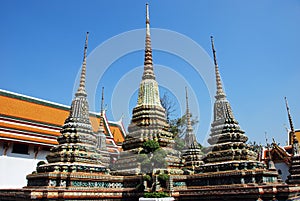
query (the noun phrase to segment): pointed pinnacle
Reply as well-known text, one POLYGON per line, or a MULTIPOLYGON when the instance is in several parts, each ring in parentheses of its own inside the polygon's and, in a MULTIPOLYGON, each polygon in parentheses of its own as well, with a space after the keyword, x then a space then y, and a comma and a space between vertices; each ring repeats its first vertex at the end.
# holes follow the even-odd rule
POLYGON ((103 115, 104 107, 104 87, 102 87, 102 91, 101 102, 101 108, 100 115, 103 115))
POLYGON ((150 24, 149 13, 149 5, 150 4, 146 3, 146 24, 150 24))
POLYGON ((217 86, 216 99, 218 99, 225 98, 226 96, 223 89, 221 78, 219 71, 218 65, 217 62, 216 53, 214 45, 214 40, 212 35, 211 37, 211 42, 213 54, 214 61, 215 67, 216 84, 217 86))
POLYGON ((293 139, 293 143, 298 143, 298 140, 297 140, 293 124, 292 118, 290 112, 289 105, 288 107, 288 102, 286 97, 283 98, 285 98, 285 102, 288 115, 288 118, 290 126, 291 132, 293 139))
POLYGON ((101 103, 100 117, 99 130, 100 133, 104 133, 105 129, 104 128, 104 87, 102 87, 101 103))
POLYGON ((145 46, 145 50, 144 67, 144 71, 142 80, 143 79, 155 79, 155 77, 153 69, 152 52, 151 41, 150 32, 150 28, 149 11, 149 6, 150 5, 146 4, 146 33, 145 46))
POLYGON ((286 97, 284 97, 285 99, 286 107, 288 115, 289 122, 291 131, 294 132, 294 128, 292 118, 290 112, 289 105, 288 107, 288 102, 286 97))
POLYGON ((86 33, 86 38, 85 42, 84 51, 83 61, 82 65, 81 74, 79 87, 77 91, 76 95, 81 95, 85 96, 87 95, 86 92, 85 88, 86 76, 86 60, 87 54, 88 40, 88 36, 89 32, 86 33))
POLYGON ((188 94, 187 87, 185 87, 186 95, 186 111, 187 125, 187 131, 193 132, 193 130, 190 117, 189 105, 188 100, 188 94))
POLYGON ((149 35, 150 37, 150 25, 149 10, 149 5, 150 4, 146 3, 146 35, 149 35))

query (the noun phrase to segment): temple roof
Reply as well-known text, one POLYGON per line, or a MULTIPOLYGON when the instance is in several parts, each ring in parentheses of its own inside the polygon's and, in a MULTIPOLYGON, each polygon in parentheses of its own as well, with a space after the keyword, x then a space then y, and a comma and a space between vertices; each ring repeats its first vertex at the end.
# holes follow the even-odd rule
MULTIPOLYGON (((48 146, 52 146, 58 144, 56 138, 61 135, 60 133, 60 129, 69 114, 70 106, 68 106, 20 94, 0 89, 0 139, 13 142, 18 142, 48 146)), ((121 149, 115 146, 124 141, 125 135, 125 130, 121 122, 108 121, 106 117, 104 119, 105 131, 104 131, 107 137, 107 145, 109 149, 121 149)), ((97 132, 99 128, 100 118, 99 113, 89 112, 89 116, 92 126, 94 132, 97 132)))

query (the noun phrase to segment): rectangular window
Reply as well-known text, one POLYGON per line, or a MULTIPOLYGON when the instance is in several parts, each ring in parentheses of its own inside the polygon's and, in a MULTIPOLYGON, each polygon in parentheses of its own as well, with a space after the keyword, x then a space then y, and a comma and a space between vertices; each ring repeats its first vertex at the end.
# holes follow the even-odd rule
POLYGON ((25 154, 27 155, 29 154, 28 151, 29 148, 28 145, 24 144, 13 144, 12 154, 13 153, 21 154, 25 154))

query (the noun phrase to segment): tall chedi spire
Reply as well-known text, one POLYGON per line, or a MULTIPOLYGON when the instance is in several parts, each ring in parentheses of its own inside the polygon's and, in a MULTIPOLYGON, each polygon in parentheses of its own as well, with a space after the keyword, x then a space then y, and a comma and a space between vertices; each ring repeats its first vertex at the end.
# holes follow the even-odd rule
POLYGON ((288 176, 287 183, 294 184, 300 184, 300 152, 299 143, 295 132, 291 114, 290 115, 290 110, 288 104, 287 98, 285 96, 285 101, 288 117, 289 122, 290 126, 290 131, 289 136, 293 137, 292 138, 292 152, 291 165, 289 169, 290 175, 288 176))
MULTIPOLYGON (((239 124, 234 117, 230 104, 226 97, 223 87, 220 74, 218 65, 217 60, 213 37, 211 35, 211 41, 214 63, 215 68, 216 86, 217 90, 216 91, 214 107, 214 115, 213 122, 211 125, 211 131, 210 136, 208 140, 211 146, 209 148, 210 151, 203 160, 206 163, 211 164, 215 164, 217 165, 209 170, 204 167, 205 171, 214 171, 214 168, 219 169, 217 163, 230 163, 235 160, 239 165, 240 161, 256 161, 257 155, 246 142, 248 139, 244 132, 240 127, 239 124)), ((229 169, 233 167, 228 167, 229 169)))
POLYGON ((186 97, 186 126, 185 141, 185 149, 183 150, 183 154, 182 156, 184 160, 184 166, 189 170, 194 171, 196 167, 199 167, 202 163, 203 165, 202 156, 202 152, 198 143, 197 142, 196 137, 193 130, 191 119, 191 114, 189 109, 188 92, 187 87, 185 87, 186 97))
POLYGON ((87 99, 87 95, 85 87, 86 79, 86 64, 88 41, 88 31, 86 36, 82 66, 79 86, 72 103, 69 116, 66 120, 62 128, 61 132, 62 136, 58 137, 58 141, 59 145, 52 148, 50 153, 47 157, 49 164, 58 162, 66 161, 77 164, 73 166, 70 163, 70 168, 78 168, 86 163, 93 164, 101 169, 104 168, 101 161, 101 156, 97 149, 97 140, 92 128, 91 123, 89 117, 89 108, 87 99), (81 154, 85 154, 86 158, 82 158, 81 154), (63 157, 56 157, 60 154, 63 157))
MULTIPOLYGON (((168 153, 178 153, 174 150, 172 148, 174 144, 173 134, 169 130, 165 110, 162 106, 160 100, 158 83, 155 78, 152 56, 151 38, 150 31, 149 6, 146 3, 146 32, 145 47, 144 66, 144 70, 139 88, 137 104, 133 110, 131 122, 128 127, 128 133, 122 145, 123 149, 126 152, 121 153, 120 159, 119 159, 116 164, 119 174, 122 170, 126 174, 138 174, 140 170, 140 163, 134 158, 141 150, 144 142, 151 140, 157 141, 162 148, 168 150, 168 153), (127 162, 131 160, 131 164, 127 162)), ((180 159, 174 156, 174 154, 167 157, 170 163, 171 163, 175 166, 180 163, 180 159)))
POLYGON ((155 79, 152 56, 151 40, 150 35, 149 7, 146 3, 146 32, 145 49, 144 66, 144 70, 139 88, 137 106, 133 109, 131 122, 128 128, 129 133, 127 139, 123 144, 124 150, 140 147, 144 141, 149 140, 156 140, 163 146, 167 146, 167 144, 174 143, 172 134, 168 130, 169 125, 167 123, 166 119, 165 110, 162 106, 160 100, 158 83, 155 79), (131 143, 134 141, 136 143, 131 143))
POLYGON ((146 4, 146 33, 145 46, 145 50, 144 67, 144 71, 142 79, 155 79, 155 77, 153 69, 152 52, 151 42, 150 29, 149 9, 149 5, 147 4, 146 4))
POLYGON ((246 143, 248 139, 234 117, 230 104, 226 97, 222 84, 219 69, 217 62, 216 53, 213 37, 211 37, 212 50, 213 54, 216 80, 216 91, 214 107, 214 116, 208 141, 210 145, 206 150, 207 154, 203 159, 204 164, 199 166, 195 170, 196 173, 208 173, 203 176, 199 175, 197 179, 202 181, 201 185, 205 186, 208 185, 228 185, 232 184, 239 185, 246 185, 249 183, 253 184, 272 183, 278 183, 278 172, 274 169, 269 170, 265 164, 257 160, 257 153, 254 147, 246 143))
MULTIPOLYGON (((224 92, 218 65, 217 63, 216 52, 212 35, 211 37, 211 42, 214 61, 215 68, 216 86, 217 88, 215 97, 214 110, 214 121, 212 124, 211 133, 210 137, 207 141, 212 145, 223 143, 229 143, 235 141, 240 143, 244 143, 249 139, 244 135, 244 131, 241 130, 239 124, 235 119, 229 102, 226 98, 226 94, 224 92), (229 132, 223 132, 227 130, 229 132)), ((220 157, 219 160, 223 160, 220 157)))
POLYGON ((162 107, 160 101, 158 84, 155 80, 154 67, 153 69, 152 51, 151 42, 150 29, 149 10, 149 6, 150 5, 146 4, 146 32, 145 47, 144 66, 144 70, 141 83, 140 86, 138 98, 138 106, 145 105, 150 105, 162 107))
POLYGON ((77 178, 76 173, 106 172, 106 168, 103 162, 103 157, 97 147, 97 138, 93 131, 89 117, 89 110, 85 86, 86 72, 86 63, 88 39, 88 34, 87 32, 86 37, 82 67, 79 87, 72 102, 69 115, 65 121, 60 132, 61 134, 57 139, 58 143, 55 147, 51 148, 50 152, 46 157, 48 163, 41 165, 37 167, 37 174, 28 175, 28 186, 35 185, 55 186, 66 187, 71 186, 77 182, 76 179, 80 180, 80 176, 77 178), (70 178, 65 175, 73 173, 73 181, 69 181, 70 178), (41 180, 43 180, 43 184, 35 184, 41 180), (44 174, 46 173, 51 173, 51 178, 49 174, 44 174), (65 176, 61 176, 62 172, 65 176))

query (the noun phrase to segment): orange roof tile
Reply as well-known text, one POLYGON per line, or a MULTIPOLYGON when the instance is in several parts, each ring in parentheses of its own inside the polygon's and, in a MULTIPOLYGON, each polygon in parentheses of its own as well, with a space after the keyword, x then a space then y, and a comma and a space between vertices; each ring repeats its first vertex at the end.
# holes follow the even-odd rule
MULTIPOLYGON (((0 128, 7 129, 13 129, 28 133, 28 136, 17 135, 13 135, 1 132, 0 134, 2 138, 7 138, 16 139, 34 142, 40 142, 52 145, 56 143, 46 138, 46 136, 44 140, 32 138, 29 133, 37 133, 41 136, 46 135, 44 136, 50 135, 48 136, 56 137, 60 135, 59 131, 65 120, 69 114, 69 106, 62 105, 55 103, 34 98, 2 90, 0 90, 0 128)), ((122 129, 116 125, 112 125, 105 120, 109 126, 114 139, 116 143, 123 142, 124 140, 124 135, 122 129)), ((91 113, 90 118, 93 129, 94 132, 98 131, 99 127, 100 120, 99 115, 91 113)), ((108 134, 108 129, 105 125, 105 133, 108 134)))

